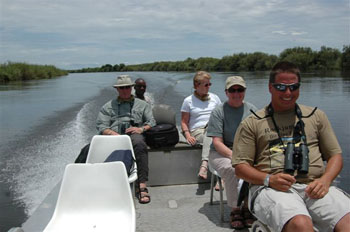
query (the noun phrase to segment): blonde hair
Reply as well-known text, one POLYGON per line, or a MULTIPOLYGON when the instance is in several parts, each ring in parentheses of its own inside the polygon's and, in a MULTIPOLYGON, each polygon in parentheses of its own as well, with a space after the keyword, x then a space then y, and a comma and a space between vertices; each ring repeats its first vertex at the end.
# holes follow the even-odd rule
POLYGON ((210 80, 211 79, 211 75, 208 72, 204 71, 198 71, 195 75, 193 79, 193 84, 195 89, 196 85, 196 84, 200 84, 202 80, 206 79, 210 80))

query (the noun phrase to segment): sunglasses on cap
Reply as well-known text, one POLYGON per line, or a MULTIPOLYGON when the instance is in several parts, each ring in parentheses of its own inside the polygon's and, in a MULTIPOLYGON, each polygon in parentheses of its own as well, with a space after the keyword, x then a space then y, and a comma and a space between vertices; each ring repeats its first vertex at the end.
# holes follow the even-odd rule
POLYGON ((285 92, 289 87, 290 91, 294 91, 298 89, 300 87, 300 83, 285 84, 281 83, 273 83, 272 86, 277 90, 283 92, 285 92))
POLYGON ((235 89, 233 88, 229 88, 227 91, 230 93, 237 93, 235 92, 240 93, 241 93, 245 91, 245 88, 239 88, 235 89))
POLYGON ((130 86, 122 86, 117 88, 121 89, 130 89, 132 87, 130 86))

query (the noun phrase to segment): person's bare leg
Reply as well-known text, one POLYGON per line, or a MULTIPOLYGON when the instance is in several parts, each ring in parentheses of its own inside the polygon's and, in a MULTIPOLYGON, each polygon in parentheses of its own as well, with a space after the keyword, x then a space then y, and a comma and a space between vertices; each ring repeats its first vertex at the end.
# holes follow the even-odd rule
POLYGON ((207 179, 208 166, 208 162, 207 160, 203 160, 200 167, 199 171, 198 176, 203 179, 207 179))
POLYGON ((349 232, 350 230, 350 213, 346 214, 343 218, 342 217, 336 225, 334 231, 337 232, 349 232))
POLYGON ((305 215, 296 215, 285 224, 283 228, 282 232, 296 232, 294 231, 303 232, 313 232, 313 226, 311 218, 305 215))

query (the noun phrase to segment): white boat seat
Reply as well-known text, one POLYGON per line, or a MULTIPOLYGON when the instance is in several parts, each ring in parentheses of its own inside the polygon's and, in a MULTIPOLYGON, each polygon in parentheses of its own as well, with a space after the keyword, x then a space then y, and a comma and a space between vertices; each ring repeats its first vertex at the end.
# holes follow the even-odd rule
POLYGON ((136 217, 134 204, 125 167, 122 162, 111 162, 109 163, 85 164, 70 164, 66 166, 55 210, 53 216, 43 232, 77 232, 82 231, 86 232, 95 231, 106 232, 113 231, 134 232, 136 227, 136 217))
MULTIPOLYGON (((92 139, 87 157, 86 163, 100 163, 104 162, 111 153, 116 150, 131 150, 132 155, 135 161, 136 160, 133 148, 130 137, 127 135, 120 135, 116 136, 106 135, 95 135, 92 139)), ((134 183, 137 179, 137 166, 136 162, 133 162, 133 166, 131 167, 131 171, 129 177, 128 176, 129 183, 134 183)))
POLYGON ((273 232, 268 226, 257 220, 253 223, 253 224, 251 228, 251 231, 254 232, 273 232))

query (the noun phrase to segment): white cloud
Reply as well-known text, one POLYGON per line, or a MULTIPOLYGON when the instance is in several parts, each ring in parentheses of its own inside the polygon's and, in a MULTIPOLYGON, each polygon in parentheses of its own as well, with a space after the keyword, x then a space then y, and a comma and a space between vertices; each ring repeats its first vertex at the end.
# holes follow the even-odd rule
POLYGON ((326 1, 314 0, 306 1, 269 0, 265 1, 253 0, 242 1, 234 0, 203 1, 174 0, 170 1, 152 0, 145 1, 137 0, 74 0, 1 0, 1 6, 0 23, 1 43, 0 63, 10 59, 14 61, 24 59, 29 63, 33 59, 54 64, 62 64, 69 60, 75 64, 98 63, 102 64, 112 62, 122 63, 151 62, 159 60, 182 60, 188 57, 211 56, 220 57, 237 52, 247 52, 260 51, 277 54, 286 48, 297 46, 307 46, 318 50, 322 45, 338 48, 349 43, 349 3, 344 0, 326 1))
POLYGON ((287 35, 288 33, 284 31, 273 31, 272 33, 274 34, 287 35))

